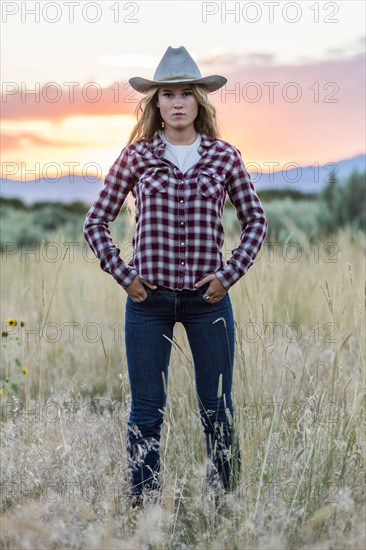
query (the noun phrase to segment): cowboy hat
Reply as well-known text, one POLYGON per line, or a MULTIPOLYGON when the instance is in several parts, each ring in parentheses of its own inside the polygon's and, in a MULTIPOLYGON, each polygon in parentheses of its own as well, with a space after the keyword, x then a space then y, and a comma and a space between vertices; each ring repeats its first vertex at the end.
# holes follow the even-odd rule
POLYGON ((202 77, 198 66, 188 52, 185 47, 174 48, 169 46, 161 60, 154 74, 153 80, 149 80, 141 77, 134 77, 129 79, 129 83, 137 92, 146 93, 148 89, 155 85, 181 83, 202 84, 206 86, 208 93, 212 93, 226 84, 227 80, 225 77, 217 75, 202 77))

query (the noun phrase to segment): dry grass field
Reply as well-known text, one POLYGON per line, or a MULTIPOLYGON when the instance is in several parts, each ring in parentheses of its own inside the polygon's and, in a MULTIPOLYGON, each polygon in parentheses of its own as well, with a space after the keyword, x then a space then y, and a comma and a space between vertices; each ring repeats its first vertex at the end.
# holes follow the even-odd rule
POLYGON ((190 353, 182 325, 176 325, 162 442, 162 505, 150 505, 136 512, 126 505, 127 477, 124 443, 129 404, 129 391, 123 338, 125 293, 98 265, 83 245, 41 245, 33 252, 13 253, 2 256, 1 477, 1 548, 8 549, 289 549, 363 549, 365 545, 365 294, 365 239, 342 231, 330 242, 309 243, 304 236, 284 246, 264 247, 251 269, 230 291, 236 322, 234 397, 243 464, 240 484, 235 494, 228 495, 223 509, 216 511, 204 485, 204 441, 198 413, 190 353))

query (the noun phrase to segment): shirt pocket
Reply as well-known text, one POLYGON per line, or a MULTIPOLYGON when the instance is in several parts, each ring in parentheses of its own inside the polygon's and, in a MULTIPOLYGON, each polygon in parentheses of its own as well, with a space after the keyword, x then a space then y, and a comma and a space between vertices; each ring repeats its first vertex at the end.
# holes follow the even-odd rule
POLYGON ((140 188, 143 195, 154 195, 157 193, 165 193, 167 190, 168 181, 169 179, 167 171, 159 167, 155 167, 146 170, 140 178, 139 183, 140 188))
POLYGON ((223 176, 219 175, 214 169, 205 168, 198 173, 197 179, 198 193, 208 199, 219 199, 224 197, 226 192, 225 187, 224 180, 223 176))

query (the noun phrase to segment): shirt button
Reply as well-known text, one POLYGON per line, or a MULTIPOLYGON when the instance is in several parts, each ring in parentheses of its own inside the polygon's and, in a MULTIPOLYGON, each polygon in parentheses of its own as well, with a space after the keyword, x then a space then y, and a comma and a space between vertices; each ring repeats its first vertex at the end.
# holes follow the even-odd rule
POLYGON ((181 198, 180 203, 183 203, 185 201, 182 199, 181 198))
POLYGON ((181 180, 181 183, 184 184, 184 180, 181 180))
POLYGON ((183 261, 182 260, 181 265, 184 265, 186 263, 183 261))
POLYGON ((184 221, 182 221, 181 220, 180 225, 184 225, 184 221))
POLYGON ((181 246, 184 246, 186 244, 183 242, 182 241, 181 246))

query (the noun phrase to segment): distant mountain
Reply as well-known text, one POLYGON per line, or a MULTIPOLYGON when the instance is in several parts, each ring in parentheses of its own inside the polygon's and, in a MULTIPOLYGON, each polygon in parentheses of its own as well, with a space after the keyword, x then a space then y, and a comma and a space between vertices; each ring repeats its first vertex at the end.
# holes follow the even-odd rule
POLYGON ((258 191, 270 189, 281 189, 288 188, 306 193, 319 193, 327 184, 333 168, 336 174, 337 179, 341 182, 348 178, 354 169, 363 172, 366 170, 366 154, 361 154, 354 157, 336 162, 318 166, 315 165, 290 168, 283 171, 273 171, 273 174, 267 173, 258 173, 254 171, 250 172, 253 183, 258 191))
POLYGON ((71 179, 69 176, 63 176, 52 182, 47 179, 42 179, 24 182, 21 181, 0 179, 0 197, 15 198, 21 199, 24 203, 29 204, 37 202, 57 202, 70 203, 76 201, 81 201, 90 204, 94 201, 99 191, 103 186, 103 179, 96 178, 92 181, 88 178, 74 175, 71 179))
MULTIPOLYGON (((95 182, 81 176, 74 176, 72 182, 70 176, 62 176, 53 182, 43 179, 23 182, 15 180, 0 179, 0 197, 17 198, 28 204, 45 201, 70 203, 76 201, 81 201, 91 205, 103 185, 103 179, 95 178, 95 182)), ((316 167, 307 166, 299 168, 294 168, 284 171, 274 171, 273 174, 250 171, 251 177, 258 192, 267 189, 281 189, 288 188, 306 193, 316 193, 321 191, 328 181, 332 168, 335 168, 337 177, 341 181, 345 180, 355 168, 362 173, 366 168, 366 154, 361 154, 352 158, 316 167)))

